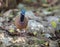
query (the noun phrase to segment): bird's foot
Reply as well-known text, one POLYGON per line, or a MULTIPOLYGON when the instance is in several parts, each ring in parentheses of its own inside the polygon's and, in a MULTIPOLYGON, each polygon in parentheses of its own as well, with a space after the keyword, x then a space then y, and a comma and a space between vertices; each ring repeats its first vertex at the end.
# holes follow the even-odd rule
POLYGON ((26 33, 25 29, 23 29, 22 28, 21 33, 26 33))

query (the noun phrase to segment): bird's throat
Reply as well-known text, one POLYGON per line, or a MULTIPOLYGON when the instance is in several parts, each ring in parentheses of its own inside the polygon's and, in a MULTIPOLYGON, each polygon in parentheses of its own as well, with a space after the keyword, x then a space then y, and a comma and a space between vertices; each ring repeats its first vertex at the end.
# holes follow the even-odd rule
POLYGON ((24 22, 24 18, 25 16, 21 14, 20 18, 20 22, 24 22))

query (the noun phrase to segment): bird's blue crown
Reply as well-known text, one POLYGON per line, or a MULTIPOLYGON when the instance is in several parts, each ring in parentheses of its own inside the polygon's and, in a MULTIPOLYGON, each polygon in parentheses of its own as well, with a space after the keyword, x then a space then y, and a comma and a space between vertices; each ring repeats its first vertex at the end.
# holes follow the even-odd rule
POLYGON ((25 15, 25 11, 26 13, 25 9, 22 9, 21 12, 22 15, 25 15))

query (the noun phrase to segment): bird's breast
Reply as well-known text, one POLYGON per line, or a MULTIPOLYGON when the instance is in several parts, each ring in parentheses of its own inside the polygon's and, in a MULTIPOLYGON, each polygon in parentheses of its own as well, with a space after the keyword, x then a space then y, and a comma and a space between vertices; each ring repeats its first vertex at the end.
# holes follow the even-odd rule
POLYGON ((26 17, 25 17, 23 22, 20 21, 20 16, 16 16, 15 20, 15 24, 17 28, 21 30, 22 29, 26 28, 28 23, 28 21, 26 17))

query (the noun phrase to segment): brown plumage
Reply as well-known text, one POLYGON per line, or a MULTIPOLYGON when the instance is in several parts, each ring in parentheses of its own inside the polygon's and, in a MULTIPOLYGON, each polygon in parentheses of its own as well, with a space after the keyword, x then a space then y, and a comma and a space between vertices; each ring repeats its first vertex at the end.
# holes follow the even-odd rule
POLYGON ((28 21, 26 17, 24 17, 24 21, 23 22, 25 23, 22 24, 20 20, 20 16, 16 16, 15 20, 15 24, 17 28, 21 30, 26 28, 28 23, 28 21))

